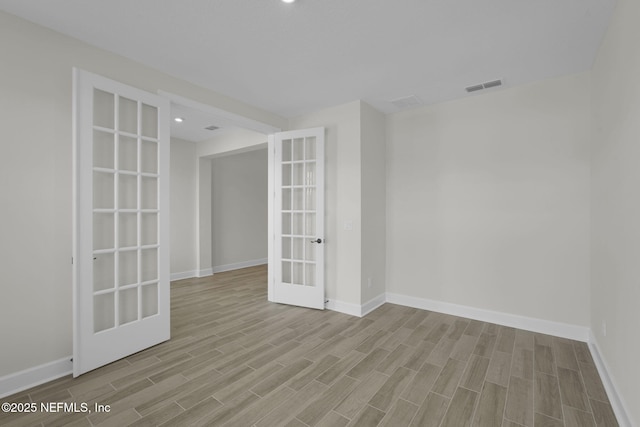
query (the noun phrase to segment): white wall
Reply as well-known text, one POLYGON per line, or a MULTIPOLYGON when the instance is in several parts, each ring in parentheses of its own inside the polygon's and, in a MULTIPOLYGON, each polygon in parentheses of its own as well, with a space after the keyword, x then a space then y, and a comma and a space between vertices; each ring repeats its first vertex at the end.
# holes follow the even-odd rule
POLYGON ((212 180, 211 159, 218 157, 247 152, 262 147, 266 148, 267 136, 254 131, 238 128, 227 128, 216 132, 210 140, 199 142, 197 146, 197 154, 198 160, 196 173, 198 185, 197 195, 198 231, 196 246, 198 250, 197 257, 198 261, 197 272, 198 277, 212 274, 214 269, 214 258, 212 234, 212 180))
POLYGON ((640 110, 640 52, 637 45, 640 38, 640 2, 628 0, 619 0, 604 41, 601 47, 592 72, 593 127, 592 194, 592 312, 591 326, 601 352, 634 425, 640 425, 640 364, 639 314, 640 304, 640 110), (605 337, 603 328, 605 322, 607 333, 605 337))
POLYGON ((72 66, 76 66, 151 92, 161 89, 281 128, 287 126, 287 121, 277 116, 154 70, 132 61, 0 12, 0 51, 2 75, 0 82, 0 110, 3 135, 0 147, 0 192, 4 209, 0 210, 0 258, 2 274, 2 296, 0 300, 0 324, 12 326, 0 329, 0 377, 12 373, 70 356, 72 352, 71 219, 72 160, 71 101, 72 66))
POLYGON ((187 275, 193 275, 197 267, 196 254, 196 188, 196 143, 172 138, 170 154, 170 235, 171 243, 170 258, 170 269, 172 276, 187 275))
POLYGON ((257 147, 262 146, 266 147, 268 137, 264 134, 245 129, 237 128, 218 130, 210 140, 199 142, 197 145, 197 153, 198 157, 226 155, 233 153, 239 153, 253 150, 257 147))
POLYGON ((361 207, 360 202, 361 180, 360 131, 360 101, 355 101, 347 104, 323 110, 290 120, 290 129, 300 129, 322 126, 326 127, 325 140, 325 259, 326 265, 325 270, 326 298, 350 304, 361 305, 361 207), (344 230, 347 222, 352 224, 352 230, 344 230))
POLYGON ((197 178, 197 195, 196 206, 198 228, 196 237, 197 241, 196 245, 197 249, 197 277, 207 276, 212 274, 213 261, 211 221, 212 217, 211 209, 212 205, 211 200, 212 193, 211 186, 211 159, 206 157, 199 157, 197 160, 196 174, 197 178))
POLYGON ((387 118, 387 141, 387 292, 587 327, 589 320, 589 74, 580 74, 499 91, 489 92, 457 101, 394 114, 387 118))
POLYGON ((267 226, 268 210, 267 177, 267 149, 263 148, 242 153, 211 159, 212 194, 211 198, 213 263, 214 270, 233 268, 235 264, 262 261, 266 264, 268 239, 267 226))
POLYGON ((374 108, 365 103, 361 102, 361 196, 361 209, 362 235, 361 248, 362 252, 361 279, 361 286, 362 290, 361 303, 363 304, 385 293, 386 265, 386 186, 385 143, 386 139, 385 116, 374 108))

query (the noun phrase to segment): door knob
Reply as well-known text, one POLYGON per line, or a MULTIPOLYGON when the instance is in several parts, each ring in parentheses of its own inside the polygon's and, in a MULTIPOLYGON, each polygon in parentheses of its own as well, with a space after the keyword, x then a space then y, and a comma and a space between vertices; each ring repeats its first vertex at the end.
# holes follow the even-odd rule
POLYGON ((318 238, 314 240, 310 240, 311 243, 318 243, 318 244, 322 243, 322 239, 318 238))

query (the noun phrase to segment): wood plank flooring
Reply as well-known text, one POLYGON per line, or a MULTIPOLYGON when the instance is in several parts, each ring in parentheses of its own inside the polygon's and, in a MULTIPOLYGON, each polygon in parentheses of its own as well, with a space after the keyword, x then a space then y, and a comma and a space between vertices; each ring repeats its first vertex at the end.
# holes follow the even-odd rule
POLYGON ((266 302, 266 267, 259 266, 199 279, 188 279, 172 283, 172 340, 74 379, 66 377, 6 398, 2 402, 67 402, 110 405, 110 413, 39 413, 24 415, 0 413, 0 425, 13 426, 291 426, 427 426, 455 427, 468 426, 513 427, 566 426, 618 426, 586 343, 584 343, 387 303, 362 319, 330 311, 316 311, 266 302))

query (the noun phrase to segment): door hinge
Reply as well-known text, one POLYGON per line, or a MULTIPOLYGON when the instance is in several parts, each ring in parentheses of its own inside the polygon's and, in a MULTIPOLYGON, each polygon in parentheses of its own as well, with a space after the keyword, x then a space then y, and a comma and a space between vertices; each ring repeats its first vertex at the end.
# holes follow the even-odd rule
POLYGON ((72 256, 71 258, 71 264, 73 265, 74 264, 74 260, 72 256))

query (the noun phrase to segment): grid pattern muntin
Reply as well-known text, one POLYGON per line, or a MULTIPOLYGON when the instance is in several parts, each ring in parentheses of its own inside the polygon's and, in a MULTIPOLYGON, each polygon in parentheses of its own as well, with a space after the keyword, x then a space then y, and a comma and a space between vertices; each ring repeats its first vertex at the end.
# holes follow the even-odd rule
POLYGON ((311 242, 316 238, 316 141, 314 136, 302 138, 286 139, 282 141, 282 184, 281 188, 282 194, 281 208, 282 216, 282 282, 296 285, 311 286, 316 286, 316 258, 317 244, 311 242))
POLYGON ((158 266, 159 230, 158 187, 160 176, 158 172, 158 125, 157 108, 149 105, 94 88, 93 145, 93 211, 94 221, 93 250, 94 286, 93 290, 94 310, 94 333, 114 328, 158 314, 158 266))

